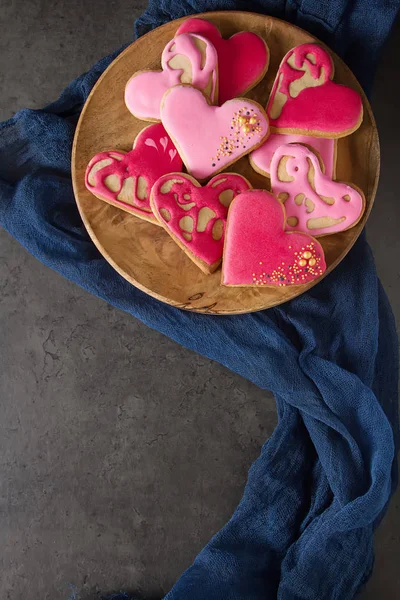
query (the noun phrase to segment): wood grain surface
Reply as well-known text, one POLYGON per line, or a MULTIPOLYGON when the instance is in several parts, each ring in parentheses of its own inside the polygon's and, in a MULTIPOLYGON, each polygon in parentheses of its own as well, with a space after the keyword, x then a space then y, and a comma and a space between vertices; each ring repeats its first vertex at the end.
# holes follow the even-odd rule
MULTIPOLYGON (((114 149, 129 151, 136 136, 148 123, 138 120, 129 113, 124 104, 124 89, 127 81, 138 69, 160 69, 160 56, 165 45, 172 38, 183 19, 169 23, 147 34, 130 45, 108 68, 94 87, 84 107, 77 127, 72 154, 72 172, 75 197, 84 223, 93 241, 106 259, 118 272, 131 283, 157 299, 183 309, 212 314, 237 314, 265 309, 290 300, 317 284, 318 280, 303 286, 248 288, 228 288, 220 285, 221 271, 206 275, 188 258, 163 229, 129 214, 94 197, 85 187, 85 170, 90 159, 98 152, 114 149)), ((350 86, 362 95, 364 106, 364 118, 361 127, 352 135, 338 140, 336 175, 337 179, 354 183, 362 189, 366 198, 366 210, 362 219, 354 228, 344 232, 323 237, 320 241, 325 251, 328 268, 325 276, 337 266, 351 248, 365 225, 372 207, 379 178, 379 144, 377 131, 370 105, 352 72, 334 53, 335 81, 350 86)), ((318 41, 308 33, 283 21, 267 16, 242 12, 217 12, 198 15, 215 23, 225 38, 247 29, 258 34, 267 42, 271 53, 270 66, 265 78, 245 95, 265 106, 280 62, 289 49, 299 44, 318 41)), ((253 170, 246 155, 228 170, 245 176, 255 188, 270 189, 269 180, 253 170)))

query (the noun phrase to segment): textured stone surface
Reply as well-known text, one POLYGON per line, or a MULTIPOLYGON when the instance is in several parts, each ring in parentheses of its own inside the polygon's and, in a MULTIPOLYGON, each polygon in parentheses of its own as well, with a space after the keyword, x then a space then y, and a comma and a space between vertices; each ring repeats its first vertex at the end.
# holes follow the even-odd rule
MULTIPOLYGON (((83 291, 40 264, 5 233, 0 230, 0 329, 2 334, 0 392, 2 418, 0 422, 0 597, 5 599, 66 600, 75 591, 77 600, 97 598, 99 590, 137 589, 155 596, 167 591, 209 538, 227 521, 240 498, 248 469, 277 422, 273 397, 224 368, 185 349, 83 291)), ((0 118, 5 118, 23 106, 38 107, 54 99, 69 80, 91 66, 94 61, 130 39, 134 19, 144 6, 101 0, 92 6, 78 1, 0 1, 1 36, 0 41, 0 118)), ((389 252, 399 255, 398 220, 400 212, 396 182, 399 120, 393 94, 387 95, 387 84, 398 85, 389 70, 399 60, 399 37, 393 36, 377 79, 374 106, 381 130, 382 152, 382 181, 368 231, 382 279, 399 319, 399 266, 388 260, 389 252)), ((398 494, 377 534, 377 559, 375 573, 363 597, 391 599, 400 595, 399 556, 400 507, 398 494)))
POLYGON ((2 360, 0 441, 2 562, 0 584, 3 598, 34 589, 38 598, 66 598, 69 581, 79 590, 128 588, 136 584, 147 591, 165 592, 215 531, 225 523, 239 499, 249 465, 258 454, 261 443, 271 434, 276 421, 274 400, 264 392, 215 363, 186 350, 124 314, 117 311, 48 270, 23 251, 7 236, 1 235, 2 282, 1 300, 2 360))

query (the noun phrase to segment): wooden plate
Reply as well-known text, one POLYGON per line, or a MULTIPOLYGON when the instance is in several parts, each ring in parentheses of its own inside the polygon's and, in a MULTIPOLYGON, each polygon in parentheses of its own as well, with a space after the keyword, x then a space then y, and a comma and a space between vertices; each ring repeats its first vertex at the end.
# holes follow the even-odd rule
MULTIPOLYGON (((147 34, 130 45, 108 68, 94 87, 82 112, 76 131, 72 159, 72 172, 75 197, 84 223, 92 239, 107 261, 128 281, 155 298, 180 308, 211 314, 236 314, 266 309, 294 298, 313 286, 316 282, 300 286, 249 288, 228 288, 220 285, 220 269, 212 275, 204 275, 180 249, 163 229, 139 219, 94 197, 85 187, 84 178, 87 163, 97 152, 113 149, 130 150, 137 133, 148 124, 133 117, 126 108, 124 102, 124 87, 131 75, 139 69, 159 69, 161 51, 173 36, 183 19, 169 23, 147 34)), ((366 222, 372 207, 379 177, 379 142, 375 123, 369 103, 355 77, 343 62, 334 53, 335 81, 356 89, 362 96, 364 104, 364 121, 357 132, 338 141, 337 179, 356 183, 365 193, 367 205, 362 221, 350 230, 321 238, 328 267, 326 274, 334 269, 354 244, 366 222)), ((270 49, 271 59, 267 76, 246 95, 265 106, 279 63, 289 49, 299 44, 318 41, 308 33, 283 21, 271 17, 243 12, 217 12, 200 15, 216 24, 225 38, 239 31, 250 30, 264 37, 270 49)), ((256 173, 251 167, 246 156, 227 170, 239 172, 249 179, 254 188, 270 188, 268 179, 256 173)))

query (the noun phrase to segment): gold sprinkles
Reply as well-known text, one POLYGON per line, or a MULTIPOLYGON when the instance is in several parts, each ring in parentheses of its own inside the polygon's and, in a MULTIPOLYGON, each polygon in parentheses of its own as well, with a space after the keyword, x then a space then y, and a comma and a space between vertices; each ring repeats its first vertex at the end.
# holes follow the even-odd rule
POLYGON ((228 136, 220 136, 221 142, 217 149, 215 157, 211 158, 213 168, 217 166, 217 162, 223 157, 229 157, 238 149, 245 149, 253 136, 257 135, 261 138, 263 134, 263 129, 261 125, 261 118, 253 109, 245 106, 237 112, 234 112, 231 121, 231 131, 228 136))
MULTIPOLYGON (((294 252, 293 259, 293 263, 286 266, 284 261, 275 269, 270 274, 263 270, 258 276, 256 272, 252 274, 253 285, 265 285, 276 284, 280 287, 284 287, 288 285, 295 285, 302 284, 323 274, 323 270, 321 266, 321 257, 314 242, 310 242, 298 252, 294 252)), ((258 263, 262 266, 262 260, 258 263)), ((288 249, 293 249, 290 245, 288 249)))

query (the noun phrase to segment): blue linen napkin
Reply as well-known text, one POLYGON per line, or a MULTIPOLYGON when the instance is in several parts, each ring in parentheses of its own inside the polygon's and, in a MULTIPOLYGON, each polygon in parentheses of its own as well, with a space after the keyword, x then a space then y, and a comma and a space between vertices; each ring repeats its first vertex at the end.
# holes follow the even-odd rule
MULTIPOLYGON (((338 268, 310 291, 283 306, 254 314, 229 317, 192 314, 159 303, 127 283, 103 259, 87 235, 75 206, 70 175, 71 147, 76 121, 92 86, 121 49, 71 83, 56 102, 39 111, 22 110, 0 127, 0 222, 30 253, 77 284, 182 344, 222 364, 275 394, 279 419, 277 427, 250 470, 243 498, 229 523, 211 540, 167 595, 166 600, 297 600, 351 599, 370 575, 373 563, 373 531, 383 515, 397 482, 396 454, 399 438, 397 403, 398 360, 395 324, 388 302, 377 276, 373 258, 364 234, 338 268)), ((151 0, 147 12, 135 23, 138 36, 171 19, 201 11, 224 9, 245 9, 281 17, 313 32, 339 53, 352 68, 366 90, 370 90, 374 70, 382 45, 389 33, 400 4, 400 0, 262 0, 245 2, 238 0, 151 0)))

